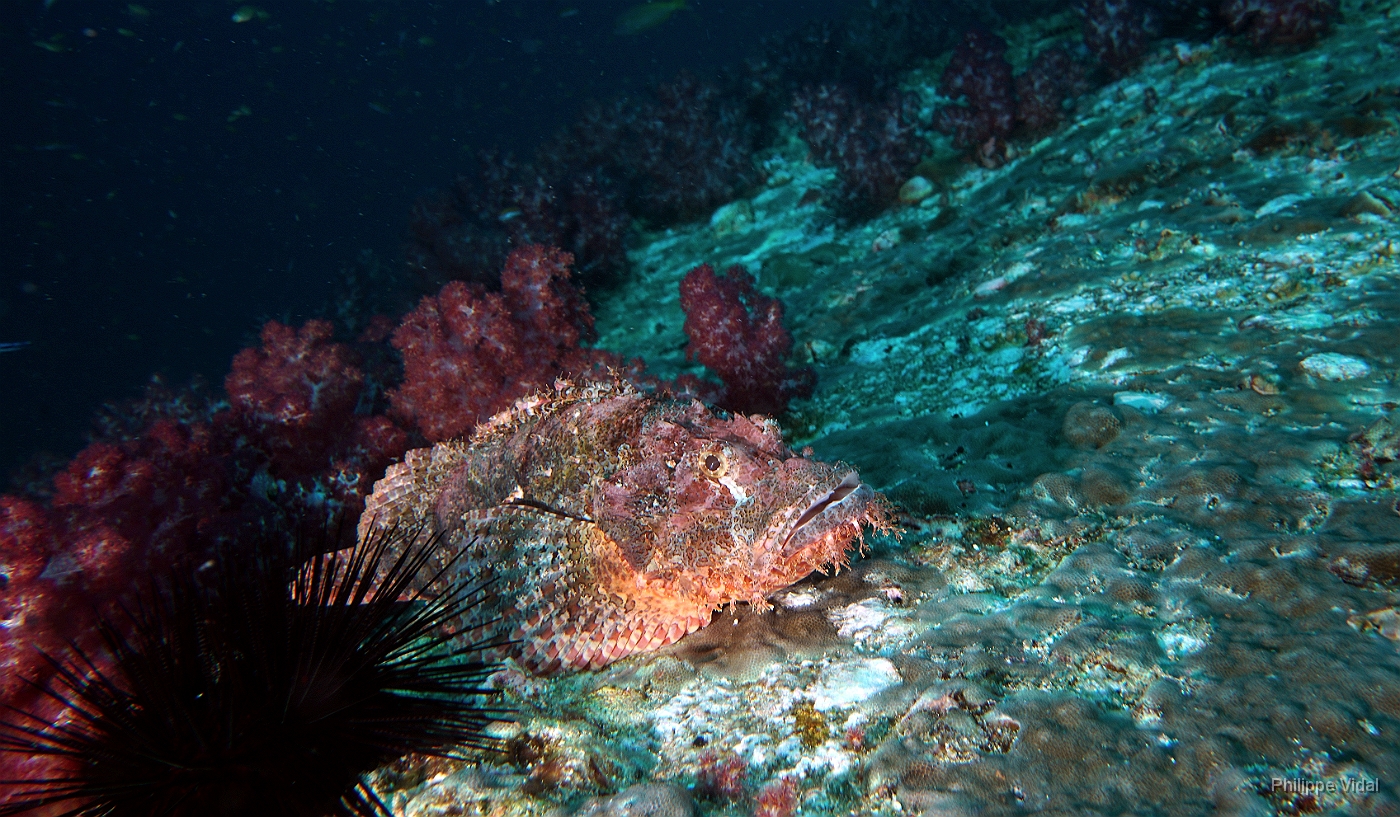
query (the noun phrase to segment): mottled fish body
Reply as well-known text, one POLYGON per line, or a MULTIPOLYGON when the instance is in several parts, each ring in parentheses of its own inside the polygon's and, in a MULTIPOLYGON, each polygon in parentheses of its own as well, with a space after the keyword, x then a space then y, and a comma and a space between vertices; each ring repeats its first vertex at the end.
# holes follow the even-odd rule
POLYGON ((631 654, 664 646, 708 624, 715 609, 740 600, 764 607, 767 597, 825 566, 845 564, 866 527, 890 529, 885 502, 847 466, 822 463, 793 453, 782 441, 778 424, 765 418, 717 414, 697 401, 641 392, 621 381, 612 383, 558 384, 555 391, 529 398, 478 427, 471 438, 411 451, 376 484, 361 522, 362 535, 372 526, 421 523, 446 536, 443 560, 458 556, 448 581, 491 582, 488 597, 458 627, 476 639, 510 637, 508 652, 522 667, 537 674, 600 667, 631 654))

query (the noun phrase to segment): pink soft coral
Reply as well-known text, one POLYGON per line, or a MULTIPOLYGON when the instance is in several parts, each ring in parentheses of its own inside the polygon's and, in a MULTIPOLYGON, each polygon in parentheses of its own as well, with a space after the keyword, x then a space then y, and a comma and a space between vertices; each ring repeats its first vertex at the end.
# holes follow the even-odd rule
POLYGON ((66 469, 55 476, 52 506, 61 524, 65 546, 62 558, 50 562, 45 572, 61 584, 68 583, 96 596, 124 590, 133 571, 145 570, 178 554, 187 535, 219 513, 227 485, 225 472, 214 449, 216 442, 208 425, 186 426, 170 420, 158 420, 139 437, 119 443, 95 442, 79 453, 66 469))
POLYGON ((350 346, 334 341, 331 323, 314 319, 298 329, 270 321, 263 327, 260 346, 239 351, 224 382, 232 410, 216 417, 216 427, 229 436, 230 452, 243 472, 263 472, 289 492, 294 505, 305 511, 324 504, 354 514, 378 474, 408 447, 408 435, 388 418, 356 413, 366 379, 350 346))
POLYGON ((335 330, 328 321, 310 320, 299 330, 270 320, 261 331, 261 347, 244 349, 235 356, 225 383, 236 423, 260 435, 271 457, 299 469, 323 465, 326 453, 335 443, 335 438, 352 420, 364 379, 348 346, 331 341, 335 330))
POLYGON ((1013 89, 1012 67, 1005 57, 1007 45, 1003 38, 983 29, 975 28, 967 31, 944 71, 938 87, 939 93, 962 104, 949 105, 939 110, 935 120, 936 127, 953 138, 955 144, 976 149, 990 164, 999 161, 1004 151, 1004 143, 1015 125, 1016 105, 1013 89))
POLYGON ((1279 45, 1307 45, 1329 30, 1332 19, 1340 14, 1335 0, 1223 0, 1219 11, 1233 32, 1247 33, 1254 46, 1279 45))
POLYGON ((332 341, 330 325, 315 320, 298 330, 271 322, 264 328, 261 347, 240 352, 226 381, 230 408, 186 406, 186 395, 171 395, 162 403, 149 396, 108 438, 91 443, 54 477, 49 506, 20 497, 0 497, 0 657, 0 703, 15 705, 33 697, 23 678, 41 684, 52 670, 34 648, 57 654, 69 640, 91 638, 92 613, 119 602, 135 577, 206 555, 188 551, 198 532, 207 540, 233 535, 246 520, 279 514, 315 520, 314 512, 345 511, 352 524, 362 495, 408 443, 407 434, 386 418, 355 414, 363 378, 348 347, 332 341))
POLYGON ((695 791, 698 796, 714 801, 725 802, 734 802, 744 795, 748 769, 748 764, 741 756, 731 755, 723 759, 713 751, 708 751, 700 756, 695 791))
POLYGON ((833 166, 839 179, 838 207, 845 215, 858 218, 871 215, 894 200, 897 192, 927 148, 909 100, 893 93, 880 102, 864 100, 848 85, 824 84, 795 94, 787 116, 797 124, 816 161, 833 166))
POLYGON ((721 277, 707 263, 690 270, 680 284, 680 300, 686 316, 683 327, 690 341, 686 356, 699 361, 724 380, 725 392, 720 404, 732 410, 772 414, 782 414, 791 398, 810 396, 815 385, 815 372, 809 367, 793 369, 786 364, 793 342, 783 324, 783 306, 778 300, 761 295, 754 288, 754 279, 737 265, 721 277))
POLYGON ((1080 0, 1074 6, 1083 20, 1085 45, 1112 76, 1122 76, 1135 67, 1144 54, 1149 42, 1160 32, 1160 22, 1157 12, 1139 0, 1080 0))
POLYGON ((34 647, 51 651, 62 643, 62 638, 42 638, 45 632, 34 624, 47 621, 56 604, 51 583, 43 575, 49 560, 57 545, 51 514, 36 502, 18 497, 0 496, 0 573, 5 579, 0 585, 0 620, 5 623, 0 629, 0 702, 12 704, 21 700, 27 702, 35 697, 25 683, 25 678, 34 678, 45 665, 34 647))
POLYGON ((796 780, 790 776, 783 776, 772 781, 759 792, 754 801, 753 817, 792 817, 796 812, 800 792, 796 780))
POLYGON ((1024 72, 1015 76, 1016 121, 1029 135, 1040 134, 1058 126, 1065 114, 1065 104, 1088 89, 1088 82, 1083 68, 1064 47, 1052 47, 1039 53, 1024 72))
MULTIPOLYGON (((138 438, 115 443, 97 442, 88 446, 54 479, 52 507, 46 508, 31 499, 0 496, 0 682, 0 705, 44 707, 44 702, 31 682, 42 683, 53 670, 40 652, 58 655, 70 641, 91 647, 93 612, 108 607, 126 591, 135 575, 156 571, 185 552, 185 537, 219 511, 225 487, 223 472, 211 455, 209 429, 160 420, 138 438)), ((20 768, 14 757, 0 758, 0 778, 12 779, 20 768)))
POLYGON ((480 420, 501 410, 518 398, 551 385, 556 378, 585 373, 597 364, 619 365, 621 361, 606 353, 580 347, 581 341, 592 338, 593 319, 581 294, 569 281, 570 254, 534 244, 512 251, 501 277, 501 292, 489 292, 479 285, 451 281, 435 296, 425 297, 394 333, 391 344, 404 355, 405 381, 389 395, 394 415, 417 426, 432 441, 465 435, 480 420))
POLYGON ((939 92, 954 102, 939 109, 935 117, 936 128, 952 137, 956 145, 969 149, 973 158, 989 167, 1000 165, 1008 156, 1008 140, 1015 135, 1036 136, 1058 125, 1064 115, 1066 103, 1088 89, 1084 70, 1070 52, 1059 46, 1044 50, 1027 66, 1027 70, 1013 78, 1011 65, 1004 56, 1008 45, 1002 38, 982 28, 974 28, 967 31, 945 69, 939 84, 939 92))

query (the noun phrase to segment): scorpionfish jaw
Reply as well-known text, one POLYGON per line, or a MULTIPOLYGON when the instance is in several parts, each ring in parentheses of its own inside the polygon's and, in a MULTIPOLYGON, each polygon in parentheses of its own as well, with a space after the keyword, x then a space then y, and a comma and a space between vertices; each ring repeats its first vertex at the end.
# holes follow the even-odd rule
POLYGON ((795 559, 806 551, 817 551, 821 562, 842 562, 851 543, 860 533, 863 524, 869 522, 881 527, 881 519, 875 491, 852 470, 837 470, 821 464, 824 478, 811 484, 797 515, 788 517, 779 532, 779 551, 784 559, 795 559))
MULTIPOLYGON (((883 530, 886 526, 883 508, 875 491, 860 480, 858 474, 844 464, 830 465, 801 457, 790 457, 759 483, 755 494, 760 503, 776 510, 752 540, 752 568, 757 573, 772 576, 764 585, 776 582, 792 583, 825 564, 845 564, 848 551, 866 523, 883 530)), ((768 590, 780 589, 783 583, 768 590)))

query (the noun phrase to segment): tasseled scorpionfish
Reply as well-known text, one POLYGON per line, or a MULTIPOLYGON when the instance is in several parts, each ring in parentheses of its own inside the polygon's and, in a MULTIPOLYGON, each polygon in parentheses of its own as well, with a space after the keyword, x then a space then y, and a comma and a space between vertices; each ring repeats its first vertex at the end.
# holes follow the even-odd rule
POLYGON ((376 525, 418 524, 445 537, 439 559, 455 557, 445 581, 490 582, 488 594, 459 625, 479 645, 483 639, 510 638, 507 653, 536 675, 600 667, 634 653, 662 647, 706 625, 718 607, 741 600, 765 609, 767 597, 825 566, 843 566, 866 525, 881 531, 891 528, 886 502, 847 466, 822 463, 794 453, 783 442, 773 419, 713 413, 700 402, 644 393, 621 381, 609 383, 557 384, 554 391, 527 398, 478 427, 470 438, 411 451, 378 482, 362 516, 361 535, 376 525))

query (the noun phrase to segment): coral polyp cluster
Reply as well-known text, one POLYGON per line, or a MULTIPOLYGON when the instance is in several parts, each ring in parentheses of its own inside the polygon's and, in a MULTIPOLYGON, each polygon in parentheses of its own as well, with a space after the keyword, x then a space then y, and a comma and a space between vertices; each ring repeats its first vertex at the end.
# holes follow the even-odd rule
POLYGON ((1233 31, 1247 34, 1254 46, 1275 45, 1308 45, 1328 31, 1332 23, 1340 14, 1338 4, 1332 0, 1225 0, 1220 7, 1220 14, 1233 31))
POLYGON ((865 100, 849 85, 828 83, 798 91, 793 97, 787 115, 798 127, 816 162, 834 167, 840 184, 837 203, 840 211, 847 216, 865 217, 890 205, 898 189, 928 148, 910 100, 892 92, 883 99, 865 100))
POLYGON ((571 256, 558 250, 534 245, 512 251, 501 274, 500 292, 487 291, 482 285, 458 281, 447 284, 438 295, 425 297, 394 332, 391 341, 404 360, 404 381, 389 394, 393 415, 418 429, 433 442, 463 436, 479 421, 507 407, 514 400, 549 386, 558 377, 584 374, 596 365, 621 366, 621 359, 596 350, 583 349, 579 343, 590 338, 594 323, 586 302, 570 280, 571 256))
POLYGON ((740 267, 733 267, 721 276, 708 265, 699 265, 686 274, 680 284, 680 303, 685 315, 684 329, 689 339, 687 354, 720 376, 725 388, 718 402, 735 410, 772 414, 782 413, 792 398, 810 396, 815 385, 815 372, 811 367, 791 368, 788 364, 793 342, 783 323, 782 303, 755 290, 753 278, 740 267))

